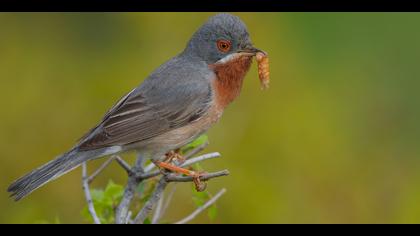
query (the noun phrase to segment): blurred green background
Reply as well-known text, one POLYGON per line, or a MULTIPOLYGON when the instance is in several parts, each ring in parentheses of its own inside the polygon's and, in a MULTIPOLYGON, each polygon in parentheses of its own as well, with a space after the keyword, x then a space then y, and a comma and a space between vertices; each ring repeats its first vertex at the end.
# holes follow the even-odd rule
MULTIPOLYGON (((211 143, 206 151, 220 151, 223 158, 204 163, 203 167, 209 171, 227 168, 232 172, 230 176, 211 181, 208 188, 214 193, 223 186, 229 190, 218 202, 219 215, 215 222, 232 223, 420 223, 420 124, 420 30, 420 14, 398 13, 237 13, 247 24, 254 44, 270 54, 272 87, 266 92, 260 91, 255 64, 247 77, 240 98, 227 109, 222 120, 208 133, 211 143)), ((123 95, 141 82, 148 74, 162 63, 182 50, 191 35, 212 13, 1 13, 0 18, 0 148, 1 152, 0 171, 0 223, 34 223, 59 219, 63 223, 85 223, 80 213, 85 204, 80 182, 80 168, 39 190, 23 201, 16 203, 9 199, 5 189, 14 179, 44 163, 70 148, 80 136, 99 121, 108 108, 123 95)), ((175 201, 165 219, 174 221, 190 213, 194 208, 189 184, 178 185, 175 201)), ((114 164, 95 182, 95 187, 103 186, 110 179, 125 185, 125 173, 114 164)), ((210 222, 205 214, 196 219, 195 223, 210 222)))

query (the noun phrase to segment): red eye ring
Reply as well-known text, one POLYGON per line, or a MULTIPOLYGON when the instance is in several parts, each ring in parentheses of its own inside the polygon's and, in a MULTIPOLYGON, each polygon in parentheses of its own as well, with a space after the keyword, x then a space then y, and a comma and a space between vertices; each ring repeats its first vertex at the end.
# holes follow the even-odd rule
POLYGON ((218 40, 217 42, 217 46, 219 50, 219 51, 224 52, 228 52, 230 50, 231 46, 231 42, 227 40, 218 40))

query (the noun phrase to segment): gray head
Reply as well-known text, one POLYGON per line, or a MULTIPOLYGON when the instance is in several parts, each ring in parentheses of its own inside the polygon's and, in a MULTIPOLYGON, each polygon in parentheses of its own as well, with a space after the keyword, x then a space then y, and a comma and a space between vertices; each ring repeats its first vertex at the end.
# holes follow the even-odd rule
POLYGON ((245 53, 252 55, 259 51, 259 50, 253 47, 246 26, 239 17, 223 13, 224 14, 219 14, 212 17, 202 26, 194 34, 188 43, 184 53, 193 56, 197 56, 209 64, 225 61, 240 53, 245 53))

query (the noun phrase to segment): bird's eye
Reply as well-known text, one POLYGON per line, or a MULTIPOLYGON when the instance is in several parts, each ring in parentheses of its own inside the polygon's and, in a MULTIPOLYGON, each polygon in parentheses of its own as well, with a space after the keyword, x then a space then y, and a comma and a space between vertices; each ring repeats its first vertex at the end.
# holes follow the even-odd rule
POLYGON ((231 44, 229 41, 225 40, 218 40, 217 42, 217 46, 219 50, 219 51, 224 52, 228 52, 230 50, 231 44))

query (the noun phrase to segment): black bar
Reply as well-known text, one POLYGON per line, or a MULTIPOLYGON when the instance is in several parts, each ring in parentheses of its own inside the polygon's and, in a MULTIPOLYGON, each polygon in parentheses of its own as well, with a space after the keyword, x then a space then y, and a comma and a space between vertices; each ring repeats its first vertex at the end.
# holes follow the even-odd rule
POLYGON ((76 12, 83 11, 106 12, 145 11, 186 11, 184 12, 197 11, 217 12, 224 11, 233 12, 237 11, 260 12, 272 12, 276 11, 287 12, 305 12, 309 11, 322 12, 346 12, 350 11, 365 12, 395 12, 420 11, 419 4, 414 0, 385 1, 349 0, 344 1, 320 0, 223 0, 139 0, 75 0, 71 1, 65 0, 34 0, 30 1, 14 0, 3 0, 0 4, 0 11, 16 11, 20 12, 35 11, 51 11, 76 12))

